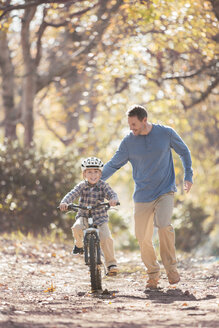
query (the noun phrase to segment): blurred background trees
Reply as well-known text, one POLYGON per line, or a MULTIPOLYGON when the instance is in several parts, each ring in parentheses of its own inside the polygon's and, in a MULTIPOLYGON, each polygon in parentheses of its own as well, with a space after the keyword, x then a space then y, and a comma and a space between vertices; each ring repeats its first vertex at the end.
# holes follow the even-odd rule
MULTIPOLYGON (((12 192, 13 187, 24 190, 30 180, 34 183, 30 188, 37 191, 35 206, 43 208, 42 203, 49 202, 45 227, 50 227, 52 223, 57 224, 58 214, 53 213, 59 200, 80 177, 78 166, 79 158, 95 154, 107 162, 115 151, 121 139, 128 130, 125 114, 127 108, 135 103, 142 104, 148 108, 150 121, 168 125, 176 129, 186 142, 192 153, 194 172, 194 187, 189 197, 183 194, 182 185, 183 171, 179 158, 174 156, 178 190, 176 202, 177 227, 184 233, 186 219, 184 213, 189 213, 189 222, 198 222, 200 228, 207 237, 195 243, 191 242, 190 250, 205 241, 214 240, 219 232, 218 189, 218 84, 219 80, 218 67, 218 45, 219 39, 218 24, 219 8, 217 0, 171 0, 167 1, 161 0, 103 0, 91 1, 87 0, 51 1, 36 0, 12 1, 7 0, 0 3, 0 81, 1 85, 0 114, 0 134, 2 146, 4 150, 1 154, 1 211, 6 223, 12 222, 13 217, 16 224, 25 220, 24 229, 29 230, 35 219, 30 219, 32 199, 21 211, 22 202, 28 199, 28 193, 12 192), (35 184, 39 173, 43 181, 48 176, 45 188, 35 184), (29 159, 18 158, 22 148, 29 159), (43 174, 43 162, 47 163, 49 172, 43 174), (62 164, 54 168, 54 160, 58 163, 63 159, 62 164), (26 159, 30 162, 27 174, 26 159), (4 171, 10 168, 7 177, 4 171), (30 173, 34 168, 38 174, 30 173), (10 205, 10 197, 12 202, 19 205, 10 205), (16 179, 17 173, 20 177, 18 183, 16 179), (200 213, 194 220, 194 213, 200 213), (9 145, 14 139, 15 145, 9 145), (188 197, 191 203, 185 202, 188 197), (51 199, 45 195, 51 194, 51 199), (20 213, 17 217, 18 206, 20 213)), ((120 213, 127 225, 133 228, 131 196, 133 191, 130 166, 128 164, 109 180, 119 194, 122 204, 120 213)), ((197 231, 195 224, 191 224, 190 230, 194 235, 197 231)), ((41 220, 42 213, 35 211, 35 215, 41 220)), ((183 244, 179 242, 178 247, 185 250, 183 244)), ((61 217, 58 226, 64 222, 61 217)))

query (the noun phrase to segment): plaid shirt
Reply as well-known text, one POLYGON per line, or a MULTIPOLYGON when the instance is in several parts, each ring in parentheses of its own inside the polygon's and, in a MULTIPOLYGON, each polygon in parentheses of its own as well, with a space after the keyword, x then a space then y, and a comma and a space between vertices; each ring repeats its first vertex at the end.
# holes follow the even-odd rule
MULTIPOLYGON (((84 206, 92 206, 96 205, 101 202, 104 202, 105 197, 108 200, 114 199, 118 200, 118 196, 112 189, 109 184, 102 180, 99 180, 95 186, 91 186, 87 181, 83 181, 78 184, 62 199, 61 203, 68 203, 66 204, 72 203, 75 199, 79 198, 79 205, 84 206)), ((96 209, 91 212, 95 225, 100 225, 104 223, 104 222, 108 222, 108 217, 107 210, 103 207, 101 207, 96 209)), ((88 217, 88 210, 79 209, 76 216, 76 219, 80 217, 88 217)))

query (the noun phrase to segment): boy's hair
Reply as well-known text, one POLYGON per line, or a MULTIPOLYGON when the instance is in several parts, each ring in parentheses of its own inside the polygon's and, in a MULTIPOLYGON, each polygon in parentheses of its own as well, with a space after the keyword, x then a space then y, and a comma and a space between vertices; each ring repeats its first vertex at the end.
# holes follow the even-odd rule
POLYGON ((147 118, 148 114, 147 116, 147 112, 146 110, 143 106, 139 105, 134 105, 126 112, 128 113, 126 113, 128 117, 132 117, 137 116, 137 117, 141 122, 145 117, 147 118))

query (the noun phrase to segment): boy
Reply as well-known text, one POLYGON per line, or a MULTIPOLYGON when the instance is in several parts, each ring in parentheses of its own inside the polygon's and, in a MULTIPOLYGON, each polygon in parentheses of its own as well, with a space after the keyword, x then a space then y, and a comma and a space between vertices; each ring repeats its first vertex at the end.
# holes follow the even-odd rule
MULTIPOLYGON (((86 206, 90 205, 93 206, 101 202, 106 198, 111 206, 115 206, 119 201, 117 195, 107 183, 101 180, 103 166, 103 162, 99 159, 95 157, 89 157, 82 162, 81 167, 83 174, 84 181, 82 181, 73 188, 62 200, 60 204, 60 211, 66 211, 69 203, 72 203, 75 199, 79 198, 79 205, 86 206)), ((108 225, 108 218, 107 209, 103 208, 97 208, 93 213, 94 222, 99 228, 100 240, 100 244, 104 254, 106 265, 108 269, 108 275, 116 275, 118 271, 114 251, 113 240, 108 225)), ((76 216, 76 221, 72 228, 73 236, 75 241, 75 245, 73 250, 73 254, 83 254, 83 231, 86 227, 84 218, 85 214, 85 210, 80 209, 76 216)))

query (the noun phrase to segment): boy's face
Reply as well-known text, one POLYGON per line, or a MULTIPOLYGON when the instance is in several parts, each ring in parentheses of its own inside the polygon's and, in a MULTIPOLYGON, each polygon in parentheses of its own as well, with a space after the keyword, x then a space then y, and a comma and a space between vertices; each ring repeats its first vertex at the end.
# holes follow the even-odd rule
POLYGON ((86 169, 83 174, 84 178, 85 179, 91 184, 95 184, 100 180, 102 173, 99 169, 86 169))

